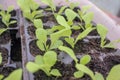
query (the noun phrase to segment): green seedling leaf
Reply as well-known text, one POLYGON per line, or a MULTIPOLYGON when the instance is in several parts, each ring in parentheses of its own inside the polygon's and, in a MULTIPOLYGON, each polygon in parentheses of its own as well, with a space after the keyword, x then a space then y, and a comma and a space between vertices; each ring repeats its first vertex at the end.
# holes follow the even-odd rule
MULTIPOLYGON (((41 67, 37 64, 32 62, 28 62, 26 66, 26 67, 29 72, 33 73, 39 70, 40 68, 41 67)), ((13 80, 14 80, 14 79, 13 78, 13 80)))
POLYGON ((33 21, 35 27, 38 28, 43 28, 43 24, 41 19, 34 19, 34 23, 33 21))
POLYGON ((51 74, 55 76, 62 76, 60 72, 58 72, 60 71, 56 69, 52 69, 50 73, 51 74))
POLYGON ((67 24, 67 23, 64 17, 59 15, 58 14, 57 18, 56 18, 58 23, 68 29, 71 27, 67 24))
POLYGON ((91 21, 92 21, 94 16, 93 12, 88 12, 90 13, 86 13, 83 17, 82 15, 82 19, 86 22, 84 23, 87 24, 91 23, 91 21))
POLYGON ((42 0, 40 1, 46 4, 52 8, 52 10, 56 10, 56 7, 53 1, 54 0, 42 0))
POLYGON ((2 62, 2 53, 0 51, 0 65, 2 62))
POLYGON ((7 10, 8 13, 12 11, 14 8, 14 6, 9 6, 7 10))
POLYGON ((44 48, 46 47, 47 35, 47 31, 41 28, 38 28, 35 33, 36 33, 36 36, 38 40, 37 41, 37 45, 39 48, 40 49, 43 51, 47 49, 44 48))
POLYGON ((69 7, 72 9, 74 9, 74 8, 79 6, 79 5, 78 1, 77 3, 70 3, 69 7))
POLYGON ((76 44, 77 42, 77 41, 82 39, 88 35, 91 31, 95 29, 96 28, 89 27, 88 28, 78 35, 78 36, 75 41, 76 44))
POLYGON ((105 43, 105 41, 104 41, 108 32, 108 29, 104 26, 100 24, 97 24, 97 31, 101 38, 101 47, 104 47, 105 43))
POLYGON ((50 33, 52 33, 56 31, 60 31, 60 30, 64 29, 64 27, 60 25, 56 26, 54 26, 50 29, 47 31, 50 33))
POLYGON ((28 0, 17 0, 17 3, 20 7, 23 12, 30 12, 30 8, 28 4, 28 0))
POLYGON ((72 49, 69 48, 64 46, 60 46, 58 49, 65 52, 77 63, 78 61, 72 49))
POLYGON ((106 79, 107 80, 120 80, 120 65, 117 65, 113 67, 110 71, 106 79))
POLYGON ((44 64, 43 57, 44 56, 38 55, 35 57, 35 63, 39 65, 43 65, 44 64))
POLYGON ((5 31, 8 29, 2 29, 4 28, 0 29, 0 35, 5 31))
POLYGON ((43 51, 47 50, 45 49, 45 45, 41 40, 37 40, 36 45, 37 43, 38 48, 43 51))
POLYGON ((54 44, 59 38, 64 37, 70 37, 71 33, 71 30, 69 29, 64 29, 62 30, 61 30, 55 33, 53 33, 50 35, 51 41, 51 43, 52 41, 51 46, 54 45, 54 44))
POLYGON ((81 71, 77 71, 74 73, 74 77, 77 78, 82 78, 84 75, 85 74, 81 71))
POLYGON ((10 24, 13 24, 18 22, 16 20, 12 20, 11 22, 10 20, 10 24))
POLYGON ((38 4, 33 0, 28 0, 29 2, 29 8, 30 6, 31 10, 35 10, 39 8, 39 4, 38 4))
POLYGON ((61 40, 57 40, 50 48, 50 49, 54 49, 58 48, 58 47, 63 45, 63 42, 61 40))
POLYGON ((86 65, 87 64, 90 62, 91 58, 89 55, 87 55, 83 56, 80 60, 80 64, 86 65))
POLYGON ((61 15, 65 9, 66 7, 67 6, 62 6, 59 11, 58 14, 59 15, 61 15))
POLYGON ((104 80, 104 78, 102 74, 96 72, 95 75, 95 80, 104 80))
POLYGON ((92 7, 89 5, 85 6, 83 6, 82 9, 82 13, 84 14, 92 7))
POLYGON ((47 66, 47 69, 49 69, 55 64, 57 60, 57 56, 56 52, 52 51, 49 51, 45 53, 43 58, 44 62, 47 66))
POLYGON ((76 67, 77 69, 85 73, 90 76, 92 80, 95 80, 94 74, 89 68, 84 65, 80 64, 77 64, 76 67))
POLYGON ((2 75, 0 75, 0 80, 3 80, 4 76, 2 75))
POLYGON ((82 27, 76 25, 72 26, 73 31, 74 30, 77 30, 82 29, 80 28, 82 27))
POLYGON ((75 44, 74 43, 74 38, 70 37, 69 38, 65 38, 65 40, 73 49, 75 44))
POLYGON ((46 43, 47 39, 47 31, 43 29, 39 28, 38 28, 35 33, 36 33, 37 40, 38 39, 40 40, 44 43, 46 43), (42 39, 41 40, 41 38, 42 38, 42 39))
POLYGON ((65 14, 67 17, 68 22, 69 21, 73 21, 75 18, 76 16, 77 18, 77 12, 76 14, 73 10, 69 9, 67 9, 65 10, 65 14))
POLYGON ((22 78, 22 69, 18 69, 14 71, 6 78, 3 80, 21 80, 22 78))

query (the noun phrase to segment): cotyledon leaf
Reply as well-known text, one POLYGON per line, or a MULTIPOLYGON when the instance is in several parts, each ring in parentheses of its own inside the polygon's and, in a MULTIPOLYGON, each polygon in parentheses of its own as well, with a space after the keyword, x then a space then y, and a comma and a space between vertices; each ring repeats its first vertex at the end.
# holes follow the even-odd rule
POLYGON ((77 63, 78 61, 72 49, 69 48, 64 46, 60 46, 58 49, 65 52, 77 63))

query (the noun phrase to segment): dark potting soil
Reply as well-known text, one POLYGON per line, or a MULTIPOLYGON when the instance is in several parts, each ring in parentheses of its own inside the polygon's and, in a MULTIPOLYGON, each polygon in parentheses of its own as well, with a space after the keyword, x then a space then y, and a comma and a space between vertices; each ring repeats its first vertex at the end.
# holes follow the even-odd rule
POLYGON ((11 38, 10 37, 10 33, 8 29, 7 31, 3 32, 0 36, 0 44, 5 44, 9 42, 11 38))
POLYGON ((9 58, 8 54, 8 50, 6 48, 0 47, 0 51, 2 55, 2 64, 0 64, 0 66, 1 66, 7 63, 8 61, 8 56, 9 58))
POLYGON ((10 54, 11 52, 10 56, 13 61, 22 61, 21 48, 21 40, 18 30, 10 30, 11 40, 11 50, 10 54))

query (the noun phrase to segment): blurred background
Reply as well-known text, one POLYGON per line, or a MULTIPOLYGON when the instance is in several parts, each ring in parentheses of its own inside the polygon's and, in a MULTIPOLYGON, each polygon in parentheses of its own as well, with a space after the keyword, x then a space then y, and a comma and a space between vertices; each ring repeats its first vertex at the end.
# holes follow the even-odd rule
POLYGON ((107 14, 113 19, 119 23, 120 25, 120 0, 90 0, 90 1, 100 8, 102 10, 107 14))

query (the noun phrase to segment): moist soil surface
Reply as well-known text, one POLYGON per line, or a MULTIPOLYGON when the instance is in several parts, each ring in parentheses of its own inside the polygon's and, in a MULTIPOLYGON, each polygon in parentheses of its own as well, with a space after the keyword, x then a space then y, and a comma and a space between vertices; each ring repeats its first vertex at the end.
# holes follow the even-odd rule
MULTIPOLYGON (((93 31, 86 37, 82 40, 78 41, 73 50, 75 52, 76 56, 79 55, 84 55, 88 54, 90 55, 92 59, 89 64, 87 64, 88 67, 95 72, 99 72, 103 74, 103 75, 105 78, 108 74, 111 68, 115 65, 120 64, 120 56, 118 55, 114 55, 114 54, 117 50, 118 49, 104 48, 104 49, 100 47, 100 37, 96 31, 95 30, 93 31)), ((55 68, 59 70, 62 75, 62 77, 56 77, 52 76, 50 77, 46 76, 46 75, 43 71, 39 71, 35 73, 34 74, 34 80, 91 80, 89 76, 85 75, 81 78, 77 79, 75 79, 73 75, 76 70, 74 62, 71 62, 71 64, 65 64, 59 61, 58 61, 53 68, 55 68)), ((36 40, 32 40, 34 41, 29 42, 29 46, 31 55, 35 56, 38 55, 43 55, 44 52, 43 52, 38 48, 36 44, 36 40)), ((50 17, 46 16, 47 17, 43 18, 42 19, 44 23, 44 24, 48 22, 49 21, 54 22, 52 23, 56 24, 56 22, 50 12, 49 13, 45 13, 50 15, 50 17)), ((35 30, 37 29, 33 27, 35 26, 29 26, 27 29, 29 35, 31 36, 35 36, 35 30)), ((73 35, 71 36, 76 36, 77 34, 81 32, 82 31, 73 31, 73 35)), ((70 47, 71 46, 66 43, 64 44, 68 46, 70 47)), ((75 19, 75 22, 80 21, 77 19, 75 19)), ((107 39, 106 39, 108 43, 111 42, 107 39)), ((97 24, 93 23, 94 26, 97 24)), ((57 53, 59 54, 59 50, 57 53)), ((48 26, 51 27, 49 24, 48 26)), ((45 27, 47 28, 49 27, 45 27)))

